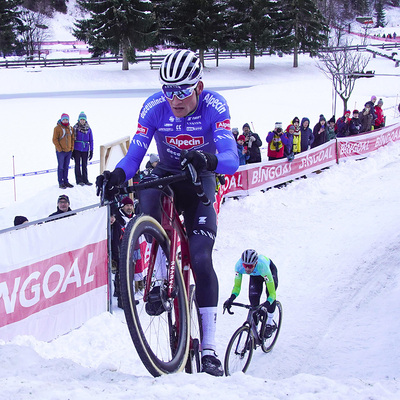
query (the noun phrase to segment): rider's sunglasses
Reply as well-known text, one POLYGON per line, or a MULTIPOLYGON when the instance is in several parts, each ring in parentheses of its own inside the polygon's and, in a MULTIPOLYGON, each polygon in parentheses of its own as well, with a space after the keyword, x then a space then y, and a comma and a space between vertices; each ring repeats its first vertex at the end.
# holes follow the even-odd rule
POLYGON ((190 97, 197 86, 197 84, 193 86, 187 85, 178 86, 180 85, 164 85, 162 86, 162 90, 166 98, 170 100, 173 100, 174 95, 175 96, 180 100, 184 100, 186 98, 190 97))
POLYGON ((243 267, 247 270, 250 270, 255 268, 255 264, 248 264, 242 263, 243 267))

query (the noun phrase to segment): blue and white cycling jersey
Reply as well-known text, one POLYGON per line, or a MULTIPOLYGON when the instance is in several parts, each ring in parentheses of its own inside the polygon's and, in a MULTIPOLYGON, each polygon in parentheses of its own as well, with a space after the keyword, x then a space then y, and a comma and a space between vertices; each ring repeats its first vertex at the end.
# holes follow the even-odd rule
POLYGON ((197 109, 185 118, 175 117, 167 100, 161 90, 147 99, 140 112, 137 131, 133 138, 126 156, 115 166, 124 170, 127 180, 133 177, 139 168, 141 162, 147 151, 154 135, 161 164, 164 168, 172 171, 180 171, 180 150, 202 150, 216 155, 219 161, 215 172, 225 174, 234 174, 239 166, 239 162, 236 143, 230 129, 230 115, 228 106, 224 98, 216 92, 205 90, 199 96, 197 109))

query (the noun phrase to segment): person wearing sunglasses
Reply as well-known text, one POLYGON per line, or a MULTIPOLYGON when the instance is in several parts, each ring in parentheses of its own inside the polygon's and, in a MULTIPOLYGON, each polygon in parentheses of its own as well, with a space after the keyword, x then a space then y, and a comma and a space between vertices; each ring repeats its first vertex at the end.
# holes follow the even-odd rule
MULTIPOLYGON (((147 98, 139 114, 138 127, 127 154, 117 165, 114 171, 106 171, 96 179, 98 194, 106 175, 108 182, 105 189, 105 196, 111 200, 118 191, 116 187, 134 176, 140 165, 153 137, 156 143, 159 162, 150 175, 142 179, 150 179, 154 176, 166 176, 186 169, 189 163, 193 165, 201 179, 204 191, 212 205, 215 201, 215 173, 233 175, 238 168, 239 164, 236 142, 231 131, 229 107, 225 99, 218 93, 205 89, 202 79, 203 68, 198 57, 191 50, 176 50, 169 53, 164 59, 158 72, 162 90, 147 98)), ((216 320, 218 301, 218 279, 213 266, 212 252, 217 232, 217 215, 213 206, 205 206, 198 197, 192 183, 186 181, 171 185, 174 191, 179 211, 183 212, 185 226, 188 234, 193 269, 196 277, 196 298, 200 309, 203 335, 201 346, 202 354, 202 371, 217 376, 223 376, 223 369, 216 353, 216 320)), ((156 189, 147 189, 140 192, 139 201, 142 212, 161 221, 160 192, 156 189)))
POLYGON ((278 274, 276 265, 270 259, 263 255, 259 254, 253 249, 247 249, 242 254, 240 258, 235 265, 235 275, 234 286, 230 298, 225 301, 223 307, 229 310, 237 296, 240 294, 243 274, 250 275, 249 284, 249 299, 251 306, 255 306, 259 305, 263 287, 263 283, 265 283, 267 300, 263 304, 267 310, 267 318, 265 332, 265 337, 270 337, 274 329, 273 319, 276 306, 276 292, 278 285, 278 274))

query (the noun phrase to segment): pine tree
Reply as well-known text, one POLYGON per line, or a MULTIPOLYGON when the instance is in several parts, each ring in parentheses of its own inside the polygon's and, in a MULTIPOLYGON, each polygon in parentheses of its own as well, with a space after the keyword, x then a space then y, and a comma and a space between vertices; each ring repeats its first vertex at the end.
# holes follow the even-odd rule
POLYGON ((278 43, 282 40, 283 36, 277 35, 280 29, 279 24, 280 20, 279 3, 275 1, 263 0, 230 0, 227 12, 228 22, 229 25, 228 30, 231 38, 229 48, 237 50, 248 50, 250 55, 250 69, 255 69, 255 57, 258 52, 266 50, 273 52, 282 46, 278 43))
POLYGON ((224 11, 226 5, 226 1, 216 0, 176 0, 166 2, 168 6, 162 6, 161 1, 157 1, 156 9, 160 18, 160 35, 162 41, 177 46, 190 49, 193 51, 198 51, 201 60, 204 66, 204 52, 211 49, 215 49, 221 47, 226 29, 223 10, 224 11))
POLYGON ((20 13, 18 8, 21 4, 21 0, 0 0, 0 51, 5 55, 10 54, 14 51, 19 50, 19 44, 17 39, 18 35, 22 28, 22 23, 20 19, 20 13))
POLYGON ((312 56, 317 55, 319 49, 327 44, 329 29, 322 14, 317 8, 313 0, 282 0, 283 7, 282 9, 283 13, 284 25, 290 32, 290 46, 294 53, 293 67, 298 67, 298 52, 308 53, 312 56))
POLYGON ((376 17, 376 27, 383 27, 386 25, 385 18, 386 17, 385 12, 383 8, 383 2, 380 0, 378 0, 375 5, 376 17))
POLYGON ((78 0, 78 4, 85 10, 90 12, 90 19, 79 20, 75 23, 74 36, 90 45, 90 51, 96 56, 108 52, 115 54, 119 54, 122 52, 123 57, 122 70, 129 70, 129 61, 134 62, 136 50, 144 50, 153 44, 155 33, 155 19, 152 10, 152 3, 138 0, 78 0))

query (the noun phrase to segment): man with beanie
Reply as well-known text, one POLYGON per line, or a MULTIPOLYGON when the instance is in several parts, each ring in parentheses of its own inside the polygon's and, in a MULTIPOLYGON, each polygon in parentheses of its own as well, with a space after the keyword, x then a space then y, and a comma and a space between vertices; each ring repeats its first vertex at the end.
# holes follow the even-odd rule
POLYGON ((134 203, 132 199, 128 196, 127 196, 122 199, 121 204, 121 208, 120 206, 119 211, 116 215, 116 218, 122 228, 123 233, 125 229, 125 228, 129 222, 134 216, 134 203))
POLYGON ((87 115, 82 111, 79 115, 78 120, 74 127, 75 135, 74 150, 71 157, 75 160, 75 173, 76 183, 81 186, 87 185, 91 187, 92 183, 88 181, 87 163, 92 159, 93 155, 93 139, 92 130, 87 121, 87 115))
POLYGON ((359 117, 359 111, 357 110, 353 110, 353 116, 350 122, 349 129, 349 130, 350 135, 355 135, 360 133, 361 127, 361 123, 359 117))
POLYGON ((247 162, 248 163, 254 163, 261 162, 261 156, 260 147, 262 146, 262 142, 258 134, 251 131, 250 126, 247 122, 243 126, 242 131, 243 129, 243 135, 246 137, 245 144, 243 145, 247 146, 247 149, 250 156, 247 162))
POLYGON ((66 213, 70 211, 72 211, 70 207, 70 201, 68 196, 64 194, 63 194, 58 197, 57 206, 57 211, 49 215, 49 217, 50 217, 61 214, 66 213))
POLYGON ((14 226, 16 226, 24 224, 28 222, 29 222, 28 219, 24 216, 15 216, 14 221, 14 226))
POLYGON ((74 129, 69 123, 69 114, 63 113, 57 123, 57 125, 54 129, 53 134, 53 144, 55 145, 58 165, 58 170, 57 168, 58 176, 59 188, 63 189, 67 188, 71 188, 74 186, 68 182, 68 177, 69 165, 70 163, 72 152, 74 148, 75 134, 74 129))
POLYGON ((320 145, 321 145, 327 141, 326 124, 326 120, 323 114, 321 114, 319 118, 319 122, 314 126, 313 130, 314 140, 310 148, 314 148, 320 145))

